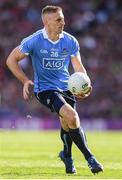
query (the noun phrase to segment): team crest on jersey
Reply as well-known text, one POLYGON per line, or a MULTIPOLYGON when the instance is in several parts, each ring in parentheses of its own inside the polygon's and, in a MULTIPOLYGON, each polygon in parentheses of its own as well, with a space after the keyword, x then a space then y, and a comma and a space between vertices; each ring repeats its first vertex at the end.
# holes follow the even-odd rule
POLYGON ((63 48, 61 52, 61 56, 63 57, 67 57, 69 54, 68 50, 65 48, 63 48))
POLYGON ((68 54, 68 50, 65 48, 64 47, 61 53, 64 55, 68 54))
POLYGON ((57 58, 53 59, 55 58, 43 58, 43 68, 48 69, 54 70, 58 70, 62 68, 64 65, 64 59, 57 58))

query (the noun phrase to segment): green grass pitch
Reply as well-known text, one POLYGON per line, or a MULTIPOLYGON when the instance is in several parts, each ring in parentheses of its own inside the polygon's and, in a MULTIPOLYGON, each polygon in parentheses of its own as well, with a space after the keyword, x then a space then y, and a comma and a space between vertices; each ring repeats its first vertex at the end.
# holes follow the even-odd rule
POLYGON ((90 148, 94 153, 99 161, 104 165, 104 172, 98 174, 94 176, 89 169, 85 160, 83 156, 74 144, 73 147, 73 157, 77 170, 77 175, 66 175, 65 173, 64 164, 59 160, 58 155, 59 152, 62 148, 62 143, 59 136, 59 131, 13 131, 2 131, 1 129, 0 134, 0 179, 122 179, 122 132, 86 132, 87 136, 88 142, 90 148))

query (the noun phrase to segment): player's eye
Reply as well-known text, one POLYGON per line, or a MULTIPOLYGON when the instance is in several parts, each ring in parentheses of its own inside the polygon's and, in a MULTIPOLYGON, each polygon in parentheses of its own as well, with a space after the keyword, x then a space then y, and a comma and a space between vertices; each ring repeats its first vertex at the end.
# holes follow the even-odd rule
POLYGON ((60 18, 55 21, 59 22, 63 19, 60 18))

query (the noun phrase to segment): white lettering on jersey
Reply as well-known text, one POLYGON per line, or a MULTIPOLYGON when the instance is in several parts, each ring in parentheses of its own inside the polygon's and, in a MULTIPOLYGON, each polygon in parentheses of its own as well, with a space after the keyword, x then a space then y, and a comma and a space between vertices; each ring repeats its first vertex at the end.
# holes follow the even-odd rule
POLYGON ((64 60, 66 59, 62 59, 54 58, 56 59, 50 58, 43 58, 43 68, 46 69, 56 70, 61 69, 64 65, 64 60))
POLYGON ((58 52, 51 51, 51 55, 49 56, 54 57, 58 57, 58 52))
POLYGON ((40 53, 45 54, 49 53, 48 52, 46 49, 42 49, 41 48, 40 53))

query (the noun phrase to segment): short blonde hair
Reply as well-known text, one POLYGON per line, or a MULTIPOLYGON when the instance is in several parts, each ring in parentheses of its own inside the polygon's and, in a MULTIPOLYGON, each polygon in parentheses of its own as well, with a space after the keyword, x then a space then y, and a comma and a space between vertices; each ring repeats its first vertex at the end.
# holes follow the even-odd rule
POLYGON ((56 13, 57 11, 62 10, 62 8, 58 6, 48 5, 46 6, 42 9, 42 16, 47 13, 47 14, 52 13, 56 13))

